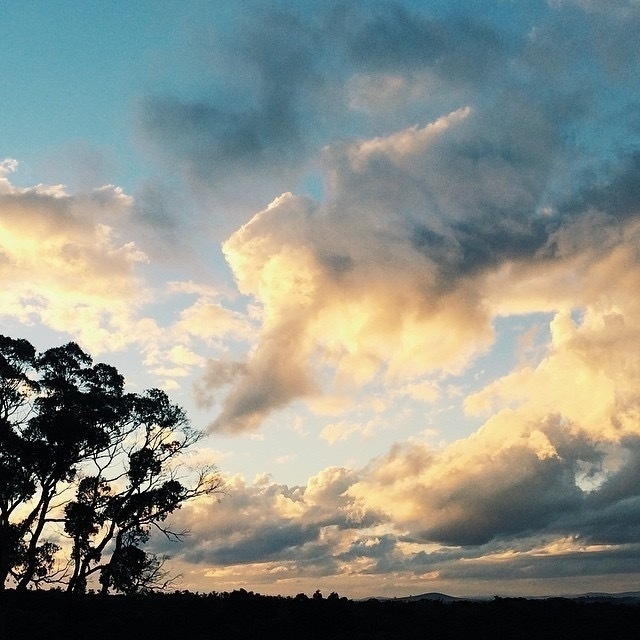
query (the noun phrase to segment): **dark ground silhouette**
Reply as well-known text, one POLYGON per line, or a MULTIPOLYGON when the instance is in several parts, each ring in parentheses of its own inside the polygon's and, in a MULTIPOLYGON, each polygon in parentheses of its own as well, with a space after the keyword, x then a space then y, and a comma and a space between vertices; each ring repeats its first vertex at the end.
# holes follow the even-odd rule
POLYGON ((510 639, 525 640, 531 638, 582 640, 593 638, 622 640, 640 637, 640 605, 560 599, 530 600, 519 598, 498 598, 487 602, 459 601, 446 604, 438 601, 351 601, 333 594, 326 598, 300 595, 292 598, 263 596, 241 590, 228 593, 202 595, 185 592, 134 596, 69 595, 55 591, 18 593, 10 590, 0 593, 0 640, 64 639, 69 640, 108 640, 218 639, 226 640, 271 638, 290 639, 431 639, 510 639))

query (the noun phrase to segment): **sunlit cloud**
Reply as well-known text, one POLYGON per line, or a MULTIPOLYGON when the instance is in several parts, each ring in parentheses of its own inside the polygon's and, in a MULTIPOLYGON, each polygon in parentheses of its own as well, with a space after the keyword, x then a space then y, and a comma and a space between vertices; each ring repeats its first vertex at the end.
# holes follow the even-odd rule
MULTIPOLYGON (((0 296, 3 314, 13 317, 26 324, 40 322, 56 330, 74 333, 93 350, 104 351, 116 333, 121 347, 127 343, 125 328, 135 324, 132 317, 141 302, 147 299, 136 272, 136 266, 146 260, 144 253, 132 242, 119 241, 114 228, 103 221, 109 220, 116 224, 119 217, 126 216, 132 200, 117 187, 107 186, 82 195, 69 195, 62 186, 22 188, 13 187, 8 178, 4 176, 0 198, 0 227, 2 292, 0 296)), ((18 166, 4 162, 4 166, 14 170, 18 166)))

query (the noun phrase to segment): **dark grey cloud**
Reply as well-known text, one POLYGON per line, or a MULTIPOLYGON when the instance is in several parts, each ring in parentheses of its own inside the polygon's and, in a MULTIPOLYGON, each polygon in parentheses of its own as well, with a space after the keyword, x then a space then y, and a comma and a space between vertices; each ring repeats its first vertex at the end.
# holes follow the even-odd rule
POLYGON ((219 503, 211 502, 205 510, 202 505, 194 510, 187 507, 174 516, 175 528, 189 529, 188 546, 180 550, 159 537, 152 542, 155 553, 178 553, 182 560, 190 564, 206 564, 216 566, 269 563, 282 563, 305 573, 311 568, 320 574, 335 571, 341 548, 333 548, 334 540, 341 543, 342 538, 380 523, 385 517, 370 510, 358 510, 355 517, 352 502, 343 492, 354 482, 354 472, 341 468, 328 468, 309 481, 307 486, 290 486, 274 483, 248 486, 241 482, 231 482, 228 495, 219 503))
POLYGON ((487 477, 476 485, 473 478, 457 487, 453 493, 448 492, 441 505, 444 510, 455 508, 459 509, 459 516, 426 528, 421 534, 425 540, 436 541, 447 545, 466 546, 483 544, 497 537, 501 538, 525 535, 535 531, 543 530, 560 514, 578 510, 582 499, 582 492, 576 487, 573 473, 565 462, 555 459, 538 460, 534 454, 528 454, 515 460, 499 459, 494 462, 500 469, 498 478, 487 477), (518 470, 513 472, 513 477, 505 482, 503 472, 507 467, 518 470))
MULTIPOLYGON (((593 508, 589 501, 585 507, 585 511, 581 519, 570 528, 574 531, 579 532, 580 538, 589 543, 608 545, 620 545, 634 543, 640 540, 640 496, 634 495, 618 501, 601 505, 598 509, 593 508)), ((602 496, 593 496, 596 500, 602 496)))
POLYGON ((475 487, 465 483, 453 493, 447 492, 446 507, 461 506, 460 517, 434 527, 427 527, 420 535, 426 540, 436 541, 449 545, 473 546, 487 544, 492 541, 501 544, 531 535, 571 537, 585 545, 623 545, 636 544, 640 539, 640 486, 637 481, 640 476, 640 445, 637 438, 626 438, 616 455, 624 462, 614 471, 606 472, 601 483, 592 489, 581 489, 576 480, 584 463, 590 464, 595 471, 602 472, 605 455, 598 443, 579 436, 575 441, 567 437, 567 432, 558 429, 557 435, 566 442, 554 441, 560 457, 536 461, 533 457, 514 465, 513 479, 503 487, 501 480, 490 477, 475 487))
MULTIPOLYGON (((413 554, 389 553, 383 556, 367 570, 368 573, 383 575, 392 572, 403 572, 417 574, 436 573, 441 581, 477 580, 486 581, 488 587, 499 592, 506 589, 506 581, 527 581, 569 578, 577 580, 588 577, 635 573, 634 567, 640 557, 640 545, 632 544, 589 553, 584 550, 544 552, 540 548, 520 547, 512 542, 507 546, 486 545, 458 548, 445 548, 427 553, 422 551, 413 554), (499 581, 504 581, 503 587, 496 587, 499 581)), ((575 588, 573 592, 580 592, 581 588, 575 588)), ((539 544, 543 539, 537 538, 539 544)))
POLYGON ((286 101, 280 107, 274 106, 242 113, 229 112, 204 102, 186 102, 170 97, 147 100, 143 106, 144 114, 143 127, 151 136, 160 138, 180 165, 184 164, 186 170, 201 180, 206 180, 217 174, 224 176, 258 168, 268 171, 272 163, 289 165, 300 151, 295 150, 299 143, 298 124, 286 101))
MULTIPOLYGON (((388 116, 370 120, 352 112, 346 85, 357 74, 391 74, 423 84, 415 75, 425 71, 447 83, 415 100, 393 107, 395 129, 428 121, 448 110, 470 103, 479 115, 475 131, 448 149, 438 149, 439 164, 419 167, 412 174, 397 172, 382 159, 369 184, 372 201, 382 190, 387 199, 401 191, 420 206, 429 206, 444 216, 471 216, 473 220, 460 228, 459 258, 469 271, 481 267, 489 257, 500 260, 491 246, 505 247, 505 258, 533 253, 544 244, 546 222, 521 220, 568 186, 562 183, 583 163, 593 168, 593 126, 614 130, 604 95, 621 83, 607 69, 621 66, 625 49, 639 47, 613 35, 639 19, 635 9, 626 18, 571 10, 567 2, 548 12, 531 11, 531 18, 510 31, 478 14, 436 16, 396 3, 375 3, 347 8, 331 3, 306 14, 285 3, 268 9, 250 3, 243 19, 227 25, 228 33, 215 35, 200 53, 211 60, 211 77, 204 78, 201 96, 155 95, 142 100, 139 122, 145 137, 165 151, 172 165, 198 181, 224 193, 226 198, 246 196, 251 186, 270 184, 269 199, 295 183, 294 175, 310 167, 322 147, 340 138, 377 135, 391 131, 388 116), (510 200, 499 183, 491 193, 490 181, 478 179, 485 172, 510 184, 510 200), (445 174, 451 187, 434 189, 430 175, 435 168, 437 176, 445 174), (475 247, 468 239, 478 237, 475 247)), ((410 220, 406 224, 415 226, 418 247, 427 230, 437 235, 438 229, 410 220)), ((627 75, 626 92, 637 90, 637 82, 627 75)), ((601 143, 599 155, 610 152, 601 143)), ((631 125, 618 125, 622 133, 631 125)))
POLYGON ((279 523, 255 527, 245 535, 241 540, 224 542, 215 548, 206 553, 196 547, 190 550, 185 554, 185 558, 188 562, 195 563, 206 562, 219 565, 252 563, 288 559, 299 556, 302 547, 307 543, 318 541, 319 530, 317 526, 305 525, 294 523, 279 523))
POLYGON ((346 49, 355 69, 371 71, 412 71, 430 69, 449 81, 478 83, 486 80, 505 58, 506 44, 498 32, 479 20, 468 17, 457 17, 438 19, 423 15, 397 4, 380 5, 367 19, 359 21, 357 16, 351 16, 354 22, 360 22, 357 27, 352 29, 352 35, 346 43, 346 49))
POLYGON ((257 6, 245 14, 240 24, 234 24, 230 33, 217 35, 217 41, 211 45, 216 52, 212 61, 212 75, 222 88, 228 81, 234 88, 214 91, 219 97, 179 98, 170 94, 149 96, 140 104, 139 123, 143 134, 150 141, 157 142, 188 175, 201 182, 211 182, 213 186, 229 177, 245 176, 249 172, 261 174, 276 182, 284 170, 291 171, 307 152, 307 134, 303 133, 303 124, 320 126, 320 114, 311 106, 315 102, 322 102, 323 76, 316 68, 319 57, 324 57, 318 29, 292 13, 257 6), (238 88, 237 77, 243 78, 244 85, 238 88))
POLYGON ((571 517, 566 514, 560 517, 554 529, 578 536, 587 544, 612 545, 623 545, 637 543, 640 539, 640 486, 637 481, 640 476, 640 438, 624 438, 619 455, 623 462, 615 472, 609 474, 598 488, 587 493, 580 511, 571 517))
POLYGON ((200 379, 194 384, 193 389, 194 397, 197 403, 201 407, 210 408, 214 403, 216 399, 216 392, 221 388, 231 384, 246 372, 246 365, 242 362, 223 360, 217 360, 209 359, 205 367, 205 370, 200 379))
POLYGON ((212 77, 202 81, 210 87, 201 97, 181 97, 167 93, 147 96, 140 104, 139 123, 143 137, 165 151, 174 167, 179 167, 189 176, 216 188, 231 178, 242 180, 244 184, 260 175, 284 189, 305 160, 316 155, 323 146, 338 136, 352 135, 359 120, 350 110, 345 83, 359 73, 405 73, 431 69, 451 83, 481 82, 497 69, 505 53, 498 33, 478 20, 464 18, 445 21, 433 20, 394 4, 343 8, 331 2, 305 16, 292 5, 291 11, 254 6, 241 21, 231 25, 227 34, 217 34, 208 51, 204 49, 200 55, 211 55, 212 77), (237 77, 244 79, 240 88, 237 77))
POLYGON ((640 150, 635 150, 629 153, 622 153, 613 167, 609 166, 605 174, 596 177, 592 174, 588 174, 582 177, 582 188, 577 190, 571 201, 561 204, 560 211, 566 215, 578 215, 586 211, 595 210, 609 214, 615 222, 622 222, 630 218, 637 218, 640 214, 640 150))
MULTIPOLYGON (((605 215, 598 224, 607 235, 616 235, 628 221, 640 215, 640 162, 638 153, 622 154, 613 162, 603 160, 597 178, 591 169, 576 169, 570 195, 565 194, 568 186, 558 187, 559 174, 572 171, 569 151, 556 110, 543 103, 532 102, 521 92, 509 91, 489 109, 476 111, 453 132, 432 143, 429 152, 400 166, 383 153, 368 158, 366 170, 357 170, 342 161, 339 149, 331 160, 335 165, 334 191, 336 198, 327 208, 322 219, 344 227, 360 218, 376 225, 380 239, 399 242, 423 255, 426 269, 436 267, 441 287, 446 290, 456 285, 457 281, 509 262, 544 262, 559 257, 556 234, 571 229, 595 210, 605 215)), ((355 244, 329 236, 325 247, 321 233, 314 237, 317 255, 339 279, 342 273, 358 266, 350 251, 357 250, 355 244)), ((603 246, 603 238, 594 235, 575 238, 574 251, 603 246)))
POLYGON ((428 150, 398 162, 384 149, 371 153, 354 167, 350 152, 337 145, 326 160, 332 176, 329 202, 318 219, 319 232, 313 236, 316 254, 339 278, 343 272, 357 267, 357 245, 349 233, 351 224, 361 240, 375 228, 377 238, 371 238, 374 243, 400 244, 406 256, 413 250, 425 257, 424 270, 438 269, 441 288, 450 289, 459 279, 474 275, 509 261, 531 261, 546 257, 550 239, 563 225, 571 223, 578 213, 565 210, 551 217, 547 212, 558 167, 566 161, 562 132, 555 112, 519 90, 508 90, 489 106, 474 108, 466 120, 430 143, 428 150), (341 227, 345 237, 323 236, 322 228, 341 227))
POLYGON ((396 548, 397 544, 397 537, 388 534, 379 536, 363 536, 353 542, 350 546, 348 551, 341 553, 338 557, 344 560, 352 560, 363 557, 372 558, 376 558, 386 556, 396 548))
MULTIPOLYGON (((569 552, 539 553, 527 553, 515 554, 507 561, 488 562, 481 554, 470 555, 468 549, 464 556, 465 562, 452 562, 446 561, 441 564, 435 563, 430 567, 439 571, 441 579, 462 580, 480 579, 484 581, 503 581, 520 580, 532 585, 535 580, 551 580, 565 578, 570 578, 577 581, 592 577, 605 576, 611 577, 617 574, 631 574, 636 573, 637 564, 640 559, 640 545, 635 544, 625 547, 589 552, 582 550, 569 552)), ((573 586, 572 591, 580 593, 583 589, 573 586)))
MULTIPOLYGON (((193 538, 183 556, 186 561, 195 564, 204 562, 220 566, 238 564, 283 561, 292 561, 303 564, 313 560, 318 563, 323 562, 345 561, 351 558, 366 556, 373 557, 384 554, 389 544, 395 544, 392 537, 386 535, 384 544, 378 541, 370 545, 370 537, 365 536, 354 542, 348 552, 341 553, 331 548, 331 544, 322 538, 322 532, 328 528, 351 533, 364 530, 380 522, 380 516, 370 512, 356 522, 337 511, 328 514, 325 508, 308 508, 298 521, 278 517, 276 513, 261 513, 275 494, 285 495, 289 490, 279 485, 273 485, 271 490, 262 494, 262 504, 258 510, 264 520, 267 515, 271 521, 254 523, 250 521, 241 520, 235 524, 229 523, 222 529, 214 524, 212 532, 204 532, 200 539, 193 538)), ((243 506, 236 503, 235 508, 243 506)), ((256 506, 255 497, 252 503, 256 506)))

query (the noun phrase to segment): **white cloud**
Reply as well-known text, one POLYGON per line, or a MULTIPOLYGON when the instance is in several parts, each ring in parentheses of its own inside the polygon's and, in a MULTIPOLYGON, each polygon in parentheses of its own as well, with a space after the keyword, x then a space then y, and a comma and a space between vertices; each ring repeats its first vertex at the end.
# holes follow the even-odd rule
POLYGON ((370 139, 349 146, 347 156, 354 171, 363 172, 368 164, 378 159, 387 159, 398 164, 410 163, 416 156, 425 152, 431 143, 440 137, 446 130, 467 118, 471 112, 471 107, 465 106, 421 128, 416 126, 387 136, 370 139))
POLYGON ((28 324, 37 320, 56 330, 75 334, 90 350, 101 351, 128 342, 127 331, 134 325, 133 318, 141 303, 147 299, 135 267, 146 260, 144 253, 132 242, 119 242, 113 226, 103 223, 105 219, 117 220, 130 207, 130 198, 117 188, 109 186, 85 195, 71 196, 60 186, 52 188, 42 186, 20 189, 12 187, 5 179, 3 192, 0 197, 0 276, 3 285, 0 297, 3 313, 28 324))

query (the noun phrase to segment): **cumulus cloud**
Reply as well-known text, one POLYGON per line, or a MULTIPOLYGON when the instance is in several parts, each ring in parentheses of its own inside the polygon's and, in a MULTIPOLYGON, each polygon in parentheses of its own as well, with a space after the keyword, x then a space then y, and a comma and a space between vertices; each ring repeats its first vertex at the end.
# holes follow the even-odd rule
POLYGON ((353 481, 353 472, 334 466, 309 479, 306 486, 294 487, 261 481, 249 485, 240 477, 231 478, 227 484, 228 496, 214 505, 207 501, 185 506, 177 516, 180 524, 190 530, 190 544, 180 557, 185 562, 211 568, 227 566, 260 564, 265 574, 276 565, 288 567, 287 571, 300 572, 308 563, 321 573, 334 571, 336 561, 333 557, 342 548, 349 547, 350 529, 370 526, 378 522, 376 513, 364 511, 344 496, 344 492, 353 481))
MULTIPOLYGON (((229 495, 219 504, 202 503, 187 507, 176 517, 192 532, 189 546, 175 558, 199 588, 231 589, 246 585, 279 594, 313 590, 325 583, 357 597, 385 591, 387 578, 395 589, 446 590, 463 578, 468 593, 488 593, 498 580, 502 589, 530 595, 542 589, 534 580, 546 578, 546 595, 552 588, 567 591, 575 580, 596 586, 601 575, 627 589, 630 567, 637 559, 640 493, 636 482, 640 453, 637 423, 616 431, 617 415, 610 416, 615 428, 605 436, 587 419, 593 412, 575 407, 552 415, 542 397, 528 395, 516 408, 496 412, 475 435, 438 449, 417 441, 395 445, 387 454, 357 471, 332 467, 311 478, 305 486, 288 487, 260 477, 252 486, 236 476, 229 484, 229 495)), ((564 365, 554 351, 531 375, 544 379, 564 365)), ((605 396, 593 397, 590 406, 613 410, 605 396)), ((574 374, 579 381, 594 362, 584 362, 574 374)))
MULTIPOLYGON (((395 203, 391 192, 365 194, 377 184, 376 167, 384 160, 410 167, 437 138, 468 116, 468 110, 461 110, 425 129, 409 129, 400 135, 352 145, 338 152, 341 165, 340 182, 334 185, 335 199, 325 206, 286 193, 239 230, 223 246, 242 293, 254 295, 264 306, 262 335, 248 366, 248 374, 231 395, 214 427, 238 431, 254 425, 266 412, 292 399, 316 391, 308 366, 311 360, 335 368, 337 381, 363 383, 373 378, 385 361, 390 373, 412 371, 423 372, 435 367, 456 370, 473 353, 487 346, 493 333, 477 295, 466 282, 457 289, 444 283, 438 263, 414 239, 418 220, 404 220, 396 213, 408 196, 400 193, 395 203), (354 191, 363 198, 353 202, 354 191), (422 353, 418 363, 414 354, 422 353)), ((433 214, 433 210, 419 211, 415 201, 409 203, 416 216, 433 214)), ((455 254, 455 238, 449 238, 455 254)))
POLYGON ((158 377, 167 390, 178 388, 176 380, 190 375, 193 370, 204 368, 207 359, 203 354, 222 350, 223 337, 241 342, 251 333, 251 325, 244 315, 225 306, 226 296, 212 287, 186 282, 153 283, 147 269, 149 258, 135 238, 135 201, 118 186, 106 185, 87 192, 71 193, 62 185, 39 185, 23 188, 12 185, 11 176, 20 168, 17 161, 9 159, 0 162, 0 308, 3 319, 25 325, 40 325, 72 337, 94 355, 136 346, 148 371, 158 377), (168 301, 178 306, 177 316, 163 322, 150 316, 150 305, 168 301))
MULTIPOLYGON (((495 380, 467 399, 467 412, 490 416, 475 434, 438 450, 412 442, 399 445, 352 477, 340 499, 376 516, 375 525, 389 527, 382 533, 351 525, 351 545, 334 554, 325 569, 339 580, 341 561, 360 576, 393 570, 406 577, 411 570, 444 582, 458 578, 524 580, 527 576, 625 574, 625 559, 637 557, 639 491, 631 479, 637 475, 640 397, 636 354, 640 335, 637 293, 640 283, 636 157, 626 156, 595 186, 579 187, 551 210, 539 207, 548 195, 546 170, 557 141, 553 128, 541 115, 525 137, 535 152, 503 182, 501 154, 478 155, 472 162, 463 151, 479 141, 472 111, 456 111, 431 127, 408 129, 392 136, 345 144, 328 152, 333 178, 327 201, 318 203, 286 193, 229 239, 224 249, 242 292, 254 296, 263 306, 263 325, 258 344, 213 429, 239 432, 254 428, 261 417, 296 395, 281 367, 306 382, 297 396, 318 392, 309 382, 314 366, 332 370, 332 384, 364 384, 382 373, 388 381, 436 371, 459 371, 492 342, 492 321, 499 316, 545 311, 551 318, 545 355, 495 380), (251 403, 250 390, 281 382, 284 388, 261 405, 251 403), (396 189, 396 179, 377 189, 384 175, 395 177, 415 173, 422 189, 396 189), (447 176, 459 157, 468 180, 461 190, 448 189, 447 176), (251 420, 246 422, 245 406, 252 407, 251 420), (578 567, 580 554, 589 559, 578 567), (286 364, 276 359, 286 353, 286 364)), ((320 436, 334 443, 354 428, 345 422, 328 426, 320 436)), ((298 566, 288 554, 288 573, 298 566)))
POLYGON ((189 586, 204 589, 230 590, 242 586, 280 594, 312 591, 324 585, 355 597, 401 590, 459 590, 462 579, 468 594, 493 591, 497 580, 503 590, 530 595, 541 590, 534 580, 546 578, 545 595, 553 589, 571 590, 576 578, 584 585, 597 585, 601 575, 628 588, 630 567, 637 560, 638 492, 632 479, 637 475, 638 447, 625 445, 628 454, 622 464, 611 466, 609 478, 595 490, 584 490, 575 484, 576 460, 591 458, 595 466, 605 458, 588 438, 567 435, 556 418, 537 430, 512 436, 508 442, 496 444, 500 434, 477 435, 494 443, 458 443, 439 453, 416 443, 395 446, 387 455, 356 472, 334 466, 309 479, 306 486, 289 487, 260 477, 251 485, 237 476, 228 482, 229 495, 216 505, 206 501, 187 506, 175 516, 178 526, 190 529, 189 544, 180 550, 156 538, 153 550, 176 554, 172 560, 189 576, 189 586))
MULTIPOLYGON (((397 448, 372 466, 370 474, 349 489, 349 493, 371 507, 386 511, 395 523, 408 527, 418 539, 456 545, 479 545, 495 540, 538 534, 577 536, 586 544, 631 543, 637 534, 637 514, 638 488, 628 480, 636 473, 639 430, 637 418, 640 402, 637 391, 639 371, 633 355, 638 337, 635 309, 626 327, 623 316, 589 311, 578 324, 565 312, 558 313, 551 323, 552 342, 547 356, 535 367, 524 367, 497 380, 466 400, 469 410, 493 413, 478 432, 437 452, 410 444, 397 448)), ((625 300, 633 300, 629 293, 620 297, 621 311, 625 300)))
MULTIPOLYGON (((326 14, 320 11, 313 20, 291 15, 277 27, 265 29, 264 39, 239 48, 262 87, 278 86, 288 73, 289 90, 279 98, 296 113, 300 135, 321 111, 331 123, 337 114, 307 100, 316 88, 331 86, 350 114, 359 113, 350 129, 363 135, 342 136, 339 143, 329 126, 311 145, 296 139, 285 141, 311 162, 321 158, 324 182, 321 200, 284 193, 229 237, 222 248, 242 293, 255 299, 263 313, 255 347, 241 373, 238 369, 219 416, 211 423, 211 431, 240 433, 256 429, 268 413, 299 398, 317 403, 317 396, 373 383, 400 384, 426 376, 458 374, 493 344, 495 318, 515 314, 585 308, 604 293, 606 273, 633 259, 634 221, 637 216, 637 157, 633 154, 610 156, 615 150, 607 146, 596 161, 587 160, 587 131, 602 106, 589 99, 589 82, 617 83, 596 67, 590 73, 571 56, 571 44, 558 40, 552 18, 543 18, 530 30, 506 39, 494 28, 471 19, 442 20, 390 5, 363 12, 353 9, 332 12, 333 29, 325 41, 326 14), (550 60, 535 53, 547 38, 565 54, 561 65, 570 80, 564 89, 555 82, 550 60), (385 116, 395 93, 410 97, 411 108, 393 107, 394 122, 385 116), (284 44, 279 28, 299 20, 299 36, 284 44), (448 99, 435 98, 426 88, 434 81, 448 99), (279 56, 291 53, 293 47, 299 55, 283 61, 279 56), (408 118, 422 118, 421 124, 407 124, 408 118)), ((235 44, 255 33, 247 23, 230 36, 235 44)), ((230 164, 209 159, 198 164, 211 172, 230 164)), ((258 118, 268 139, 274 141, 268 118, 258 118)), ((553 15, 569 25, 572 19, 558 8, 553 15)), ((215 156, 218 144, 197 135, 215 156)), ((197 120, 218 139, 206 116, 197 120)), ((169 129, 182 141, 180 125, 169 129)), ((259 113, 268 100, 258 95, 259 113)), ((599 52, 580 41, 597 58, 599 52)), ((220 127, 227 119, 213 118, 220 127)))
MULTIPOLYGON (((510 104, 502 119, 514 119, 499 135, 497 126, 465 106, 422 128, 413 127, 388 136, 339 145, 326 153, 330 186, 325 203, 285 194, 231 236, 223 248, 241 291, 258 299, 265 313, 258 344, 248 363, 247 374, 233 391, 213 429, 240 431, 255 427, 263 415, 293 399, 318 392, 311 367, 328 366, 338 384, 365 384, 384 371, 389 379, 439 370, 460 372, 474 356, 486 350, 493 340, 492 317, 507 304, 496 277, 509 268, 515 290, 537 266, 553 272, 553 264, 562 262, 558 254, 579 253, 584 247, 564 248, 573 228, 580 229, 579 215, 545 215, 537 209, 543 197, 556 140, 553 125, 529 108, 518 114, 510 104)), ((615 223, 603 225, 617 233, 615 223)), ((551 275, 541 287, 549 289, 551 275)))
POLYGON ((17 169, 17 163, 5 160, 0 185, 0 277, 2 281, 1 305, 3 314, 17 319, 26 324, 38 321, 56 330, 74 333, 85 344, 96 351, 103 351, 116 334, 120 336, 121 346, 126 342, 123 328, 133 326, 132 315, 146 297, 136 272, 136 265, 146 260, 145 254, 132 242, 119 241, 115 228, 131 207, 131 199, 120 188, 110 185, 95 189, 86 194, 70 195, 62 185, 17 188, 10 183, 7 172, 17 169))

